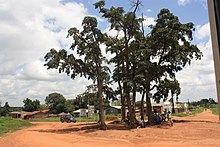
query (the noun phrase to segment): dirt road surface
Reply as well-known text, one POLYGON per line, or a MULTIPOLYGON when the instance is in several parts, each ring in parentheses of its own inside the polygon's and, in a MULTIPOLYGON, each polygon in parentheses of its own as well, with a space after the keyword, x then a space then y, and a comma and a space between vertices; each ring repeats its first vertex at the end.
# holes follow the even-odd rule
POLYGON ((7 137, 0 138, 0 147, 137 147, 160 146, 166 147, 179 146, 185 146, 189 147, 194 146, 220 146, 220 124, 218 120, 218 116, 212 115, 210 111, 208 110, 200 114, 193 116, 179 118, 175 117, 174 127, 170 127, 166 124, 162 125, 157 125, 150 127, 144 128, 140 128, 129 130, 119 125, 114 125, 108 124, 109 129, 105 131, 97 129, 97 125, 92 123, 71 123, 49 122, 41 122, 35 123, 36 125, 26 129, 15 132, 6 136, 7 137))

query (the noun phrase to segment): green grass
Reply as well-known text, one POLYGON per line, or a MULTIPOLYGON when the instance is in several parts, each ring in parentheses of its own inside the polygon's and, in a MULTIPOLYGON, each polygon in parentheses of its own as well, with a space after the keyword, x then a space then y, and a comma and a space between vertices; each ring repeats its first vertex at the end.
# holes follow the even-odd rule
POLYGON ((190 110, 190 115, 193 115, 201 113, 205 110, 204 109, 203 107, 198 107, 200 108, 196 108, 191 111, 190 110))
POLYGON ((189 115, 189 113, 185 112, 181 112, 179 113, 175 113, 171 115, 179 117, 184 117, 189 115))
MULTIPOLYGON (((59 122, 60 120, 60 118, 58 117, 49 117, 45 118, 34 118, 27 121, 34 122, 59 122)), ((99 119, 98 115, 92 115, 94 116, 86 117, 76 117, 76 121, 79 122, 97 122, 99 119)), ((115 116, 113 115, 107 115, 104 117, 111 116, 115 116)), ((117 117, 120 119, 120 116, 117 117)))
MULTIPOLYGON (((49 117, 45 118, 35 118, 28 120, 31 122, 60 122, 60 117, 49 117)), ((76 121, 79 122, 94 122, 98 121, 98 116, 93 115, 95 116, 85 117, 76 117, 76 121)))
POLYGON ((183 112, 172 114, 174 116, 181 117, 185 117, 186 116, 198 114, 203 112, 204 110, 204 108, 200 107, 199 108, 195 108, 192 110, 187 112, 183 112))
POLYGON ((212 112, 212 114, 219 115, 218 105, 215 105, 210 108, 212 112))
POLYGON ((12 118, 4 117, 0 117, 0 136, 4 136, 7 133, 13 132, 21 129, 32 125, 32 124, 26 121, 13 119, 12 118))
POLYGON ((99 117, 95 115, 94 116, 84 117, 77 117, 76 120, 78 122, 97 122, 99 119, 99 117))
POLYGON ((44 118, 35 118, 28 120, 31 122, 59 122, 60 120, 60 118, 58 117, 48 117, 44 118))

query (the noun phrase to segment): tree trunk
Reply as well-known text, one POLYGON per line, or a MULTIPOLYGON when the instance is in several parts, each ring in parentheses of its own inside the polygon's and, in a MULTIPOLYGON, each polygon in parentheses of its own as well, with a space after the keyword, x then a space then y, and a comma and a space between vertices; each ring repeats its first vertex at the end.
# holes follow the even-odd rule
POLYGON ((100 121, 101 129, 106 130, 107 128, 106 123, 105 125, 104 110, 104 105, 102 93, 103 87, 103 80, 101 68, 101 64, 99 62, 98 67, 98 91, 99 103, 100 117, 100 121))
MULTIPOLYGON (((127 28, 124 28, 123 32, 124 30, 125 47, 124 45, 125 49, 125 70, 126 80, 129 80, 130 71, 129 69, 130 65, 129 58, 129 53, 130 53, 128 45, 129 41, 130 41, 127 33, 127 28)), ((127 83, 126 81, 124 87, 125 87, 125 91, 127 102, 128 107, 129 111, 130 119, 130 128, 133 129, 131 128, 136 128, 135 115, 134 115, 132 110, 133 110, 131 103, 130 95, 130 91, 127 83)))
POLYGON ((150 95, 149 89, 148 91, 147 89, 146 95, 146 99, 147 109, 146 107, 147 113, 148 121, 149 125, 152 121, 152 108, 150 98, 149 94, 150 95))
POLYGON ((137 89, 135 84, 133 84, 133 89, 132 94, 133 92, 132 106, 133 106, 132 109, 133 107, 132 112, 134 116, 135 122, 136 120, 136 114, 135 116, 136 112, 136 89, 137 89))
POLYGON ((130 96, 127 94, 126 95, 128 107, 129 113, 130 118, 129 116, 129 125, 131 129, 136 128, 135 118, 135 114, 133 112, 133 108, 132 108, 130 96))
POLYGON ((171 101, 172 107, 172 113, 175 113, 174 100, 172 95, 171 101))
POLYGON ((146 90, 146 105, 147 107, 146 109, 148 120, 149 125, 152 121, 152 109, 150 97, 150 79, 148 74, 147 72, 145 76, 146 84, 146 88, 145 86, 146 90))
POLYGON ((123 95, 122 89, 120 81, 118 81, 119 88, 121 100, 121 110, 122 120, 120 121, 124 122, 126 119, 125 106, 125 97, 123 95))
POLYGON ((144 120, 144 101, 145 91, 143 91, 141 101, 141 106, 140 110, 141 120, 144 120))

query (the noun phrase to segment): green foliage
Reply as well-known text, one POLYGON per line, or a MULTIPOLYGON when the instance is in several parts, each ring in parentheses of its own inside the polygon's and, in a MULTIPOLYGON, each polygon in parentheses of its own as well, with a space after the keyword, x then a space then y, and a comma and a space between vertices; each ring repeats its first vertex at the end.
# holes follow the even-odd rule
POLYGON ((209 108, 216 104, 216 103, 213 98, 208 98, 210 99, 202 99, 199 101, 195 102, 191 102, 191 105, 194 106, 198 106, 202 107, 209 108))
POLYGON ((52 49, 47 53, 45 57, 46 65, 48 69, 53 68, 58 69, 60 73, 65 72, 68 76, 69 74, 73 80, 77 75, 87 77, 85 78, 91 79, 95 82, 97 82, 98 88, 99 108, 101 113, 100 117, 102 130, 106 128, 104 123, 104 119, 103 98, 102 97, 103 83, 109 80, 109 68, 103 64, 105 61, 105 57, 103 57, 100 46, 105 40, 107 34, 104 34, 97 28, 98 24, 96 17, 86 16, 83 20, 82 25, 83 29, 81 32, 76 28, 69 28, 67 37, 72 37, 73 41, 70 49, 77 52, 77 55, 81 57, 77 59, 74 54, 68 54, 66 50, 60 50, 58 53, 56 50, 52 49))
MULTIPOLYGON (((177 17, 167 9, 162 9, 157 16, 156 23, 155 25, 150 26, 151 32, 147 35, 145 34, 143 24, 144 19, 137 16, 136 12, 141 4, 139 0, 134 2, 134 11, 125 12, 124 7, 116 7, 105 8, 105 0, 100 0, 93 5, 97 8, 102 15, 102 17, 107 19, 110 24, 110 29, 118 31, 122 35, 117 35, 113 37, 101 32, 98 28, 98 23, 96 18, 88 16, 84 18, 82 24, 83 29, 81 32, 76 28, 70 28, 68 31, 68 37, 73 37, 73 42, 70 49, 76 52, 78 56, 71 54, 64 49, 59 51, 52 49, 45 55, 45 59, 48 69, 53 68, 58 69, 60 73, 63 72, 71 76, 72 80, 78 75, 83 76, 96 82, 98 88, 97 93, 88 91, 83 94, 78 96, 76 101, 74 101, 75 107, 86 107, 85 104, 90 103, 89 98, 85 98, 89 95, 93 97, 97 94, 99 106, 101 111, 101 117, 103 121, 103 103, 107 104, 109 99, 114 99, 115 93, 108 88, 104 87, 109 84, 109 70, 108 65, 104 64, 106 60, 101 51, 100 45, 105 44, 106 46, 106 51, 111 53, 113 56, 109 62, 115 65, 112 75, 113 81, 118 83, 119 86, 118 91, 122 100, 122 106, 125 106, 125 99, 129 110, 131 122, 130 124, 134 126, 135 120, 135 114, 132 114, 132 105, 134 105, 136 100, 136 93, 139 92, 146 93, 149 119, 151 110, 150 99, 147 95, 153 90, 157 91, 153 97, 158 103, 162 99, 166 100, 170 91, 172 98, 172 102, 175 94, 177 98, 181 90, 178 82, 175 78, 176 73, 184 68, 188 64, 190 64, 192 59, 201 59, 202 55, 201 51, 191 42, 193 39, 194 24, 190 22, 185 24, 181 23, 177 17), (107 98, 103 101, 103 92, 107 98), (129 93, 133 93, 132 98, 129 93)), ((93 98, 94 106, 96 101, 93 98)))
POLYGON ((212 112, 212 114, 219 115, 219 111, 218 106, 219 105, 215 104, 210 107, 210 108, 212 112))
POLYGON ((192 109, 190 114, 194 115, 197 114, 201 113, 205 110, 204 109, 203 107, 197 107, 199 108, 194 108, 193 111, 192 109))
POLYGON ((185 117, 186 116, 198 114, 203 112, 204 110, 204 108, 202 107, 198 107, 196 108, 195 108, 189 111, 185 112, 175 113, 171 115, 175 116, 180 117, 185 117))
POLYGON ((67 99, 65 103, 66 111, 66 112, 70 113, 74 111, 75 109, 74 100, 70 99, 68 99, 68 101, 67 99))
POLYGON ((0 111, 0 116, 7 116, 8 115, 10 111, 10 107, 8 102, 6 102, 3 107, 0 111))
POLYGON ((66 100, 65 97, 61 94, 55 92, 50 94, 46 97, 45 102, 47 104, 50 111, 50 113, 57 114, 61 113, 62 112, 66 112, 66 108, 65 104, 66 100))
POLYGON ((10 118, 4 117, 0 117, 0 136, 3 136, 7 133, 13 132, 21 129, 25 127, 31 126, 33 124, 30 124, 30 123, 26 121, 18 120, 10 118))
POLYGON ((24 105, 23 110, 26 111, 30 112, 37 111, 40 109, 40 101, 38 100, 34 100, 32 101, 31 99, 27 98, 24 100, 23 101, 24 105))

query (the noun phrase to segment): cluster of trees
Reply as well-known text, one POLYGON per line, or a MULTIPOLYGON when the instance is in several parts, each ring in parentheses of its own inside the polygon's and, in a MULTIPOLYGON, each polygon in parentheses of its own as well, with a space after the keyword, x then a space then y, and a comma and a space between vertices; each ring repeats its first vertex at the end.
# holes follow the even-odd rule
MULTIPOLYGON (((192 59, 200 59, 203 55, 196 46, 191 43, 193 38, 194 24, 190 23, 183 24, 179 21, 178 17, 173 14, 167 9, 162 9, 157 16, 156 24, 150 26, 150 32, 146 35, 143 24, 144 18, 137 16, 137 11, 141 4, 140 0, 136 0, 132 11, 126 12, 123 7, 116 7, 106 8, 104 0, 101 0, 94 4, 95 8, 98 9, 103 18, 110 22, 110 30, 116 30, 118 34, 114 36, 110 36, 102 32, 98 27, 97 18, 89 16, 85 17, 82 23, 83 28, 81 32, 76 28, 70 28, 68 32, 68 37, 72 37, 73 41, 70 49, 76 51, 77 55, 68 52, 64 49, 60 50, 51 49, 45 56, 46 66, 50 69, 58 69, 60 73, 64 72, 73 79, 78 75, 85 78, 92 79, 97 86, 97 95, 100 114, 100 123, 102 129, 106 129, 104 118, 104 97, 108 96, 113 97, 115 93, 120 96, 122 107, 122 121, 126 120, 125 107, 127 106, 129 111, 130 119, 130 127, 134 128, 138 125, 135 117, 136 99, 137 93, 142 94, 141 104, 143 109, 144 98, 147 105, 147 113, 148 121, 151 122, 151 98, 155 101, 166 101, 170 94, 172 103, 175 95, 178 99, 181 90, 178 82, 174 75, 188 64, 190 64, 192 59), (105 45, 105 50, 112 54, 112 58, 107 60, 101 49, 101 45, 105 45), (112 94, 110 82, 114 82, 118 84, 117 90, 112 94), (111 69, 112 74, 110 74, 109 64, 114 65, 114 69, 111 69), (104 89, 107 89, 106 94, 104 89)), ((144 119, 143 112, 142 119, 144 119)))
POLYGON ((8 102, 5 102, 4 106, 2 108, 1 106, 0 112, 0 116, 7 116, 10 111, 10 107, 8 102))
POLYGON ((23 99, 24 107, 23 105, 23 110, 29 112, 38 111, 40 108, 40 101, 38 100, 37 99, 32 101, 31 99, 27 98, 24 100, 23 99))
POLYGON ((208 98, 210 99, 202 99, 196 102, 191 102, 190 105, 193 106, 198 106, 206 108, 210 108, 217 104, 213 98, 208 98))

